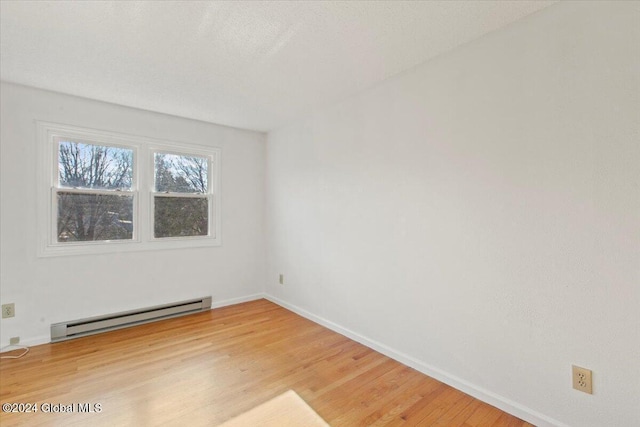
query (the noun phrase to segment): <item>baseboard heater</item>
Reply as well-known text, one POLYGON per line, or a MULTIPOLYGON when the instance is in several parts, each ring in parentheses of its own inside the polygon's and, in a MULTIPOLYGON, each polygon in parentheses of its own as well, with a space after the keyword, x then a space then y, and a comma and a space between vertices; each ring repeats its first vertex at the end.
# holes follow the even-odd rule
POLYGON ((128 327, 195 313, 205 311, 211 309, 212 300, 211 296, 198 299, 184 301, 152 307, 113 314, 66 322, 51 324, 51 342, 56 342, 128 327))

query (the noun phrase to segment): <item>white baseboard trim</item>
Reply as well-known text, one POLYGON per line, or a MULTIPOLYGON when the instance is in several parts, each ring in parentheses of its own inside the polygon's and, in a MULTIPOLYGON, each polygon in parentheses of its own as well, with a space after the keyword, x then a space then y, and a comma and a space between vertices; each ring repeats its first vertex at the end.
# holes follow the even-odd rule
MULTIPOLYGON (((17 346, 30 347, 50 343, 50 336, 46 335, 45 336, 41 336, 29 338, 24 340, 21 340, 17 346)), ((8 342, 2 344, 3 353, 8 351, 12 351, 16 347, 12 346, 6 349, 4 348, 9 346, 8 342)))
POLYGON ((295 313, 330 329, 377 351, 382 354, 421 372, 452 387, 539 427, 569 427, 568 425, 511 400, 448 373, 436 367, 405 354, 374 340, 368 338, 299 307, 265 293, 262 297, 295 313))
POLYGON ((212 304, 211 308, 214 309, 242 303, 256 300, 265 298, 265 293, 257 293, 251 295, 240 297, 223 300, 218 301, 214 299, 212 300, 212 304))

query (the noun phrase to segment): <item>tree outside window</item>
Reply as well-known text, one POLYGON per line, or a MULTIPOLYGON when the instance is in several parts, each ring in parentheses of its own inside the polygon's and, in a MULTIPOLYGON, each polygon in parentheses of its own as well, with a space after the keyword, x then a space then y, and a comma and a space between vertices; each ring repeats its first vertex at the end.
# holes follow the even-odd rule
POLYGON ((38 256, 76 255, 128 251, 189 248, 219 246, 221 242, 219 183, 221 149, 205 145, 195 145, 46 122, 37 122, 39 144, 38 157, 38 256))
POLYGON ((98 145, 62 140, 58 143, 58 187, 56 191, 57 205, 57 242, 66 242, 133 239, 133 208, 134 196, 132 192, 133 178, 133 150, 119 147, 98 145))
POLYGON ((209 223, 210 201, 208 185, 209 177, 209 161, 208 157, 184 155, 157 152, 154 156, 155 182, 154 203, 154 238, 196 236, 207 236, 209 232, 209 223))

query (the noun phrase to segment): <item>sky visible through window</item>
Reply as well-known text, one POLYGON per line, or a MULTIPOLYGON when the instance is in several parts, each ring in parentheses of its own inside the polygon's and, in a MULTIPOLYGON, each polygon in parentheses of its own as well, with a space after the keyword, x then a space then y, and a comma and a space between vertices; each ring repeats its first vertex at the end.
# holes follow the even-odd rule
POLYGON ((133 195, 128 192, 133 187, 133 149, 91 144, 65 140, 58 143, 58 177, 60 190, 56 192, 57 208, 57 241, 62 242, 133 239, 133 195))
POLYGON ((61 187, 109 190, 120 190, 131 189, 133 184, 133 149, 68 141, 59 141, 58 160, 59 183, 61 187))
POLYGON ((155 190, 157 195, 154 199, 154 237, 159 238, 170 237, 205 236, 209 234, 208 214, 209 210, 208 187, 208 173, 209 163, 208 158, 199 156, 181 155, 159 152, 154 154, 155 172, 155 190), (170 196, 172 194, 182 194, 182 197, 170 196))
POLYGON ((39 180, 38 229, 43 237, 40 256, 129 251, 216 246, 220 246, 220 202, 218 197, 220 149, 164 140, 158 140, 38 121, 39 140, 45 153, 39 157, 44 172, 39 180))
POLYGON ((155 153, 154 157, 155 163, 155 191, 160 192, 201 193, 207 193, 208 189, 208 161, 207 157, 181 155, 165 153, 155 153))

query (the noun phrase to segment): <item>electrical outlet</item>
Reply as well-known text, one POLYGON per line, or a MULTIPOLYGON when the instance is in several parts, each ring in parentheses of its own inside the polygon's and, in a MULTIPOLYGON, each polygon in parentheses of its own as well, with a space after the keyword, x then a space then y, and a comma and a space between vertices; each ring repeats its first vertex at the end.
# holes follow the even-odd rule
POLYGON ((20 341, 20 337, 11 337, 10 340, 9 344, 12 345, 18 345, 20 341))
POLYGON ((2 318, 10 318, 15 316, 15 305, 14 303, 11 303, 7 304, 3 304, 2 307, 2 318))
POLYGON ((573 388, 577 390, 582 391, 589 394, 592 394, 592 371, 587 369, 572 365, 573 388))
POLYGON ((284 285, 284 276, 283 274, 279 274, 279 284, 284 285))

